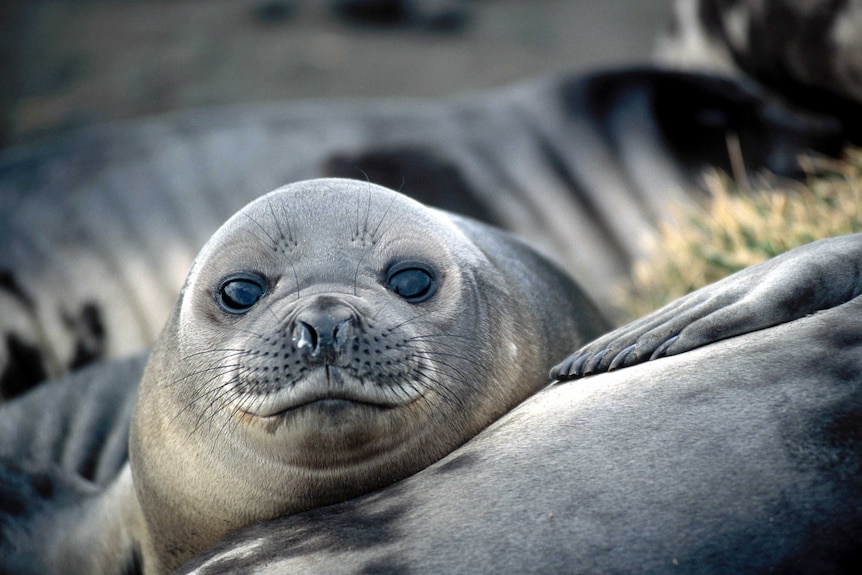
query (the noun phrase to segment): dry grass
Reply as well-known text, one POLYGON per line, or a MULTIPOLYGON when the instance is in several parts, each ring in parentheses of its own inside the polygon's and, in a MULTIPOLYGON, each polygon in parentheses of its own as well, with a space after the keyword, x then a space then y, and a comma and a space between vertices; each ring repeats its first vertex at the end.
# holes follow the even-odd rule
POLYGON ((635 263, 632 272, 633 289, 627 290, 619 298, 621 308, 627 317, 638 317, 698 288, 716 281, 736 271, 817 239, 862 231, 862 149, 848 149, 841 160, 803 158, 802 164, 807 174, 805 183, 769 180, 765 178, 752 184, 735 182, 724 173, 714 172, 707 175, 707 182, 714 199, 708 210, 692 210, 675 213, 677 224, 661 226, 658 241, 649 259, 635 263))

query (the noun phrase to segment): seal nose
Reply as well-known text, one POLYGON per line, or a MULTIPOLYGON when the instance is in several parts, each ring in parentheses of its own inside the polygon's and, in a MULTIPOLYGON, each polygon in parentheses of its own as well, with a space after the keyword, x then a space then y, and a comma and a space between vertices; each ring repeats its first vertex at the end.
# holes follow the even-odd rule
POLYGON ((345 304, 328 300, 318 300, 301 311, 294 320, 292 332, 292 340, 298 351, 309 361, 313 363, 335 363, 339 357, 343 355, 348 347, 348 342, 356 336, 357 317, 355 311, 345 304))

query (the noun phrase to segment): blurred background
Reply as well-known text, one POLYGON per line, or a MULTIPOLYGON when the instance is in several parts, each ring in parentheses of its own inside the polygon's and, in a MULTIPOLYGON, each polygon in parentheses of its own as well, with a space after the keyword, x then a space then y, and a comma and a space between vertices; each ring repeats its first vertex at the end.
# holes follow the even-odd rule
POLYGON ((669 19, 670 0, 433 0, 417 1, 375 0, 1 0, 0 15, 0 147, 7 147, 81 126, 184 108, 262 101, 336 97, 435 96, 464 93, 558 71, 577 73, 649 62, 656 37, 669 19))

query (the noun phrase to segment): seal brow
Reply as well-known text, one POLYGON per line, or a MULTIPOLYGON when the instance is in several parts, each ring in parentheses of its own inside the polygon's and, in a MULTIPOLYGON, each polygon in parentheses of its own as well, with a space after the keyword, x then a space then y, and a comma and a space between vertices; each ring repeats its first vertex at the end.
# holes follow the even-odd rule
MULTIPOLYGON (((389 213, 397 198, 397 196, 393 196, 380 218, 373 231, 371 232, 370 237, 373 243, 378 240, 378 232, 382 224, 386 219, 389 213)), ((394 223, 394 220, 386 229, 384 232, 391 228, 394 223)))
MULTIPOLYGON (((249 214, 245 211, 241 211, 242 215, 243 215, 258 227, 268 239, 270 247, 273 251, 278 251, 278 244, 276 239, 270 234, 268 230, 249 214)), ((256 234, 252 233, 252 234, 262 245, 268 245, 261 237, 256 234)))
MULTIPOLYGON (((284 223, 287 229, 287 234, 282 226, 282 220, 276 214, 272 202, 271 195, 267 195, 267 203, 270 213, 279 235, 280 239, 284 240, 285 244, 285 248, 294 248, 299 244, 293 233, 289 212, 285 212, 284 223)), ((292 271, 296 288, 296 297, 298 300, 301 296, 298 274, 294 261, 288 257, 288 262, 292 271)), ((287 251, 284 251, 285 255, 287 255, 287 251)), ((281 243, 277 242, 278 246, 281 243)))
POLYGON ((287 235, 281 225, 281 219, 276 216, 272 201, 271 195, 266 195, 269 210, 281 238, 286 239, 291 245, 295 246, 297 242, 293 234, 290 222, 289 217, 283 218, 287 228, 287 235))
MULTIPOLYGON (((377 240, 375 238, 383 221, 385 220, 396 200, 398 196, 393 196, 376 225, 374 230, 369 235, 370 240, 371 240, 358 261, 354 273, 354 296, 358 295, 358 279, 359 273, 362 263, 368 254, 375 248, 377 240)), ((367 231, 368 220, 370 216, 367 212, 366 215, 366 229, 367 231)), ((387 230, 394 224, 394 220, 386 229, 387 230)), ((370 209, 370 192, 369 194, 369 211, 370 209)))
POLYGON ((372 201, 372 192, 369 185, 367 192, 367 197, 365 209, 365 214, 363 222, 361 231, 362 235, 366 235, 368 232, 368 228, 370 220, 370 216, 372 201))

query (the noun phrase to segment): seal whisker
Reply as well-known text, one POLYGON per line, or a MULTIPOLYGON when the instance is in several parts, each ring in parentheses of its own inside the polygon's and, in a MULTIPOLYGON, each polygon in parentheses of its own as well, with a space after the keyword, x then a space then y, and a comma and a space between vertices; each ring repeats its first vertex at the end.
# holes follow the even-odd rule
POLYGON ((421 363, 409 372, 407 380, 423 383, 423 377, 426 382, 434 383, 432 386, 427 387, 428 391, 435 393, 439 393, 439 387, 445 388, 444 381, 453 380, 460 382, 464 380, 463 375, 456 371, 450 366, 442 362, 437 362, 433 363, 425 361, 421 363), (454 373, 450 373, 442 368, 452 369, 454 373))
POLYGON ((434 313, 431 309, 423 313, 413 316, 407 319, 400 323, 391 326, 386 330, 391 333, 408 324, 414 321, 417 321, 425 318, 434 313))
POLYGON ((186 361, 195 357, 207 354, 230 352, 241 352, 249 350, 242 348, 216 348, 212 349, 208 349, 188 354, 181 357, 181 361, 186 361))
POLYGON ((370 185, 367 188, 366 199, 365 212, 363 221, 360 232, 363 237, 368 236, 370 217, 372 202, 372 189, 370 185))
POLYGON ((416 395, 422 398, 425 394, 410 381, 405 382, 399 382, 399 385, 388 386, 396 395, 400 395, 404 397, 406 403, 412 403, 416 401, 416 395), (410 393, 405 387, 412 389, 414 393, 410 393))
MULTIPOLYGON (((196 376, 216 370, 224 369, 230 367, 236 367, 242 365, 238 363, 233 364, 224 364, 212 366, 192 371, 184 376, 165 384, 168 387, 176 385, 196 376)), ((229 359, 241 357, 245 354, 231 354, 233 355, 226 356, 222 359, 229 359)), ((207 385, 222 374, 217 374, 203 384, 207 385)))
MULTIPOLYGON (((287 236, 281 226, 281 219, 276 216, 274 208, 272 204, 272 196, 268 195, 266 197, 270 213, 275 224, 281 239, 286 242, 289 242, 291 248, 296 248, 297 242, 293 234, 292 227, 290 222, 289 213, 287 213, 284 222, 287 227, 287 236)), ((295 263, 291 257, 287 259, 293 273, 294 278, 296 299, 301 299, 300 283, 298 274, 295 263)))
POLYGON ((399 218, 394 219, 385 230, 383 234, 378 235, 381 226, 388 216, 392 207, 398 198, 398 196, 393 196, 380 218, 374 229, 371 233, 372 245, 376 244, 380 236, 384 235, 399 218))
POLYGON ((430 338, 441 338, 450 339, 452 338, 465 340, 472 341, 472 338, 458 334, 448 333, 434 333, 418 334, 404 339, 405 342, 419 341, 430 338))
POLYGON ((451 379, 459 381, 469 388, 475 389, 475 384, 472 383, 473 378, 466 376, 461 366, 455 365, 442 359, 438 356, 435 356, 433 360, 433 365, 428 369, 435 369, 442 376, 447 376, 451 379))
MULTIPOLYGON (((231 385, 234 380, 239 381, 236 377, 221 385, 217 386, 197 394, 179 410, 176 412, 171 420, 173 422, 186 411, 193 407, 204 398, 213 393, 216 397, 219 392, 227 386, 231 385)), ((241 372, 243 368, 238 364, 231 366, 225 366, 223 370, 208 380, 207 379, 206 385, 210 384, 216 379, 232 372, 241 372)))
POLYGON ((430 374, 426 373, 417 373, 418 381, 424 381, 431 384, 426 387, 430 392, 438 396, 451 405, 457 406, 458 409, 465 409, 465 404, 462 398, 447 385, 446 382, 454 379, 456 382, 465 384, 467 383, 458 377, 452 378, 449 373, 444 373, 438 370, 431 370, 436 375, 444 374, 444 378, 432 378, 430 374))
MULTIPOLYGON (((421 397, 426 397, 428 391, 432 391, 435 386, 435 380, 421 370, 411 372, 412 377, 400 382, 398 386, 393 386, 393 389, 400 390, 404 393, 408 400, 412 397, 403 387, 408 387, 421 397)), ((412 401, 411 403, 416 405, 428 414, 432 414, 432 406, 426 401, 412 401)))
POLYGON ((463 346, 449 345, 438 342, 435 342, 435 345, 445 350, 432 350, 415 347, 409 341, 406 348, 423 354, 428 359, 432 359, 440 357, 444 357, 458 360, 477 369, 482 370, 485 364, 468 355, 459 352, 463 350, 463 346))
MULTIPOLYGON (((456 351, 465 349, 463 344, 454 343, 443 340, 437 340, 433 340, 434 346, 438 346, 450 350, 456 351)), ((424 348, 417 347, 417 344, 426 342, 426 338, 419 337, 421 338, 411 338, 402 340, 402 343, 410 349, 419 350, 424 348)), ((465 359, 475 362, 475 366, 480 364, 473 359, 465 356, 465 359)))
POLYGON ((265 336, 253 331, 244 329, 229 325, 223 325, 220 329, 233 331, 244 334, 249 335, 261 340, 265 339, 265 336))
MULTIPOLYGON (((244 401, 251 401, 251 398, 242 393, 239 388, 233 387, 222 396, 226 399, 219 409, 214 411, 213 418, 217 412, 222 412, 226 406, 233 406, 229 413, 229 417, 223 418, 221 429, 224 433, 228 428, 228 426, 238 426, 237 414, 244 411, 244 401)), ((210 417, 210 422, 213 420, 210 417)))
MULTIPOLYGON (((480 389, 471 379, 467 377, 456 367, 437 358, 434 363, 435 365, 430 368, 440 375, 444 375, 450 379, 448 380, 454 380, 470 389, 477 391, 480 389), (448 371, 444 372, 441 368, 443 367, 454 372, 454 375, 448 371)), ((458 404, 461 405, 461 401, 458 397, 458 404)))
POLYGON ((460 381, 472 387, 466 375, 462 373, 459 367, 441 360, 440 356, 447 357, 447 354, 433 353, 434 361, 428 363, 423 366, 426 369, 437 370, 438 373, 454 379, 453 374, 448 371, 444 371, 440 368, 445 368, 448 370, 452 370, 459 380, 460 381))
MULTIPOLYGON (((367 255, 373 251, 377 244, 378 238, 378 233, 381 225, 388 215, 398 196, 394 196, 389 203, 378 221, 374 229, 369 233, 369 244, 363 252, 361 256, 358 260, 354 272, 353 296, 358 296, 358 281, 361 265, 367 255)), ((366 212, 366 231, 367 233, 368 220, 370 217, 370 213, 366 212)), ((387 228, 387 230, 394 224, 394 220, 387 228)), ((369 206, 370 204, 370 195, 369 197, 369 206)))
POLYGON ((248 213, 244 213, 245 217, 255 224, 263 233, 266 238, 266 240, 251 229, 246 229, 246 233, 252 236, 261 244, 274 252, 278 252, 279 247, 277 241, 265 227, 248 213))
MULTIPOLYGON (((279 325, 279 329, 283 329, 282 323, 287 323, 287 318, 279 318, 274 311, 271 306, 267 306, 265 311, 270 314, 277 325, 279 325)), ((299 298, 299 294, 297 292, 297 298, 299 298)))
MULTIPOLYGON (((241 376, 244 370, 240 370, 237 374, 229 380, 214 390, 217 392, 209 403, 205 406, 200 415, 194 430, 195 432, 205 423, 211 423, 214 417, 223 411, 225 406, 230 405, 236 397, 241 397, 244 395, 239 386, 234 384, 241 383, 241 376)), ((207 394, 201 394, 195 401, 203 398, 207 394)), ((227 419, 235 419, 231 417, 227 419)))
POLYGON ((233 364, 231 365, 221 366, 221 370, 205 382, 205 385, 197 388, 200 392, 203 388, 209 388, 204 391, 197 393, 180 412, 191 407, 204 398, 210 395, 217 396, 220 391, 227 387, 232 386, 234 383, 242 381, 238 379, 240 374, 248 369, 240 364, 233 364), (229 374, 234 374, 231 379, 219 385, 214 386, 210 385, 216 380, 229 374))

